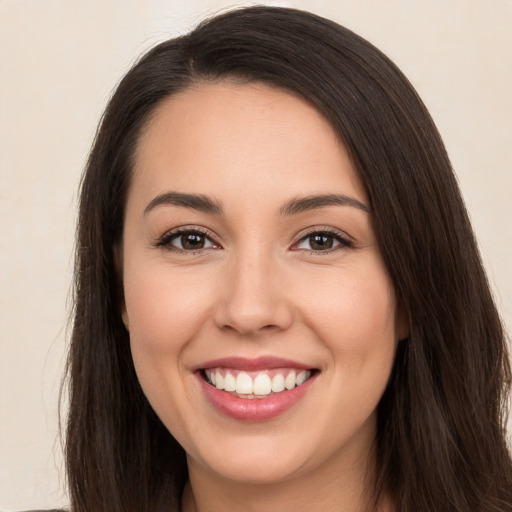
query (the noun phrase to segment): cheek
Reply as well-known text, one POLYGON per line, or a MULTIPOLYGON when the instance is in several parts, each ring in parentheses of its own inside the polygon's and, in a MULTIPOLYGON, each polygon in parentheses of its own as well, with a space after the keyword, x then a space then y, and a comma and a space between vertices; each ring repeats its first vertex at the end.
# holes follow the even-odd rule
MULTIPOLYGON (((171 412, 181 410, 182 398, 187 392, 186 385, 191 377, 184 363, 184 357, 198 332, 203 328, 210 304, 210 288, 199 287, 200 282, 205 282, 205 277, 199 272, 187 274, 178 269, 170 271, 168 265, 153 264, 144 266, 135 262, 126 265, 124 278, 125 304, 129 327, 131 352, 135 368, 141 387, 158 415, 164 418, 172 418, 177 415, 171 412)), ((178 424, 177 431, 182 428, 178 424)))
POLYGON ((204 278, 199 274, 185 273, 181 270, 171 271, 167 268, 156 266, 147 271, 126 272, 124 281, 126 310, 129 323, 130 335, 135 342, 143 345, 145 349, 162 352, 179 350, 193 335, 202 324, 204 320, 204 316, 209 307, 209 290, 204 288, 204 278))
POLYGON ((168 265, 139 265, 126 262, 124 280, 125 304, 129 325, 130 343, 135 369, 142 388, 153 408, 177 438, 186 440, 187 415, 183 405, 195 398, 189 396, 188 381, 191 377, 184 363, 184 354, 204 325, 211 301, 211 289, 213 285, 210 277, 210 286, 204 288, 205 276, 200 272, 186 273, 179 269, 170 271, 168 265), (203 281, 203 287, 198 286, 203 281))
POLYGON ((322 291, 316 286, 306 294, 308 306, 303 309, 310 330, 315 333, 319 342, 328 350, 329 359, 325 369, 325 388, 330 390, 324 393, 325 413, 318 420, 326 431, 332 433, 331 443, 327 449, 338 449, 340 444, 357 432, 368 432, 362 425, 372 428, 376 408, 387 385, 394 360, 397 340, 395 329, 395 314, 396 302, 393 288, 385 271, 380 265, 372 265, 367 268, 361 266, 357 269, 347 267, 334 279, 317 280, 317 285, 322 284, 322 291))
POLYGON ((306 301, 303 308, 303 315, 311 328, 328 348, 332 355, 335 364, 347 367, 354 366, 354 371, 364 365, 381 361, 385 364, 392 362, 397 337, 395 324, 396 302, 393 288, 385 270, 377 260, 367 265, 356 268, 347 266, 334 277, 327 274, 323 280, 319 275, 314 281, 314 285, 305 290, 304 296, 306 301))

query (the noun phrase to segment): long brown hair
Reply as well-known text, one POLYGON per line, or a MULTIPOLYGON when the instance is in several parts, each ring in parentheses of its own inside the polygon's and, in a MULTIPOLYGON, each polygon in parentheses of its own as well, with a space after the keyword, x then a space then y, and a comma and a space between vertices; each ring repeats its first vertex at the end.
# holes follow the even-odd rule
POLYGON ((326 116, 350 153, 354 165, 369 194, 376 234, 389 273, 409 320, 410 337, 400 343, 390 381, 378 407, 377 458, 372 493, 376 504, 384 491, 391 494, 398 511, 504 512, 512 510, 512 464, 505 438, 505 414, 510 372, 504 332, 490 293, 468 217, 442 141, 428 113, 412 86, 394 64, 371 44, 343 27, 307 12, 284 8, 252 7, 228 12, 204 22, 189 34, 162 43, 149 52, 124 76, 106 109, 91 152, 81 187, 76 256, 74 324, 68 364, 70 405, 67 433, 67 468, 73 512, 152 511, 177 509, 187 472, 184 452, 153 412, 138 383, 131 358, 128 336, 120 317, 121 288, 114 264, 114 249, 122 236, 125 203, 138 136, 149 117, 163 99, 196 83, 229 79, 264 82, 299 94, 326 116))

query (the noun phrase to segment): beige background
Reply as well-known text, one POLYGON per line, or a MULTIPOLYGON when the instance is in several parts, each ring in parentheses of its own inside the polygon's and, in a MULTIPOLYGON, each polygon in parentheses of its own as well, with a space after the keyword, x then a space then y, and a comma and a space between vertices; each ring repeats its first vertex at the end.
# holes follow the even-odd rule
MULTIPOLYGON (((137 56, 157 42, 185 31, 207 15, 234 4, 219 1, 191 0, 0 0, 0 96, 1 100, 0 201, 0 511, 8 511, 66 504, 57 419, 58 390, 64 359, 77 184, 98 120, 113 87, 137 56)), ((363 35, 387 53, 411 79, 436 120, 457 171, 501 312, 510 330, 512 326, 512 177, 512 2, 508 0, 296 0, 265 3, 304 8, 333 19, 363 35)))

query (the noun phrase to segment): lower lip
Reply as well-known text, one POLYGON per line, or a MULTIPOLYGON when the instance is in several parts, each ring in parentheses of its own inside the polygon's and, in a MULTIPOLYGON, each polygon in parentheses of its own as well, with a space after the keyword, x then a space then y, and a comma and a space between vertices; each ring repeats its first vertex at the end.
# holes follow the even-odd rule
POLYGON ((260 398, 248 399, 240 398, 222 390, 218 389, 204 380, 198 371, 197 375, 203 390, 216 409, 225 415, 236 420, 250 422, 258 422, 272 419, 280 415, 302 399, 316 379, 316 375, 314 375, 301 385, 296 387, 291 390, 282 391, 266 398, 260 398))

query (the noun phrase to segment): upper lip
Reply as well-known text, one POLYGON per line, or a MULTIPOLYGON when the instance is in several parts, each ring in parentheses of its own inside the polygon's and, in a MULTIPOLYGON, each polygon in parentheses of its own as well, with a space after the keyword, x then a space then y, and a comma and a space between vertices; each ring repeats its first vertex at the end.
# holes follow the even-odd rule
POLYGON ((201 370, 211 368, 231 368, 246 371, 266 370, 280 368, 312 369, 311 365, 307 365, 299 362, 284 358, 269 356, 264 356, 256 358, 230 357, 220 358, 204 362, 197 366, 194 370, 201 370))

